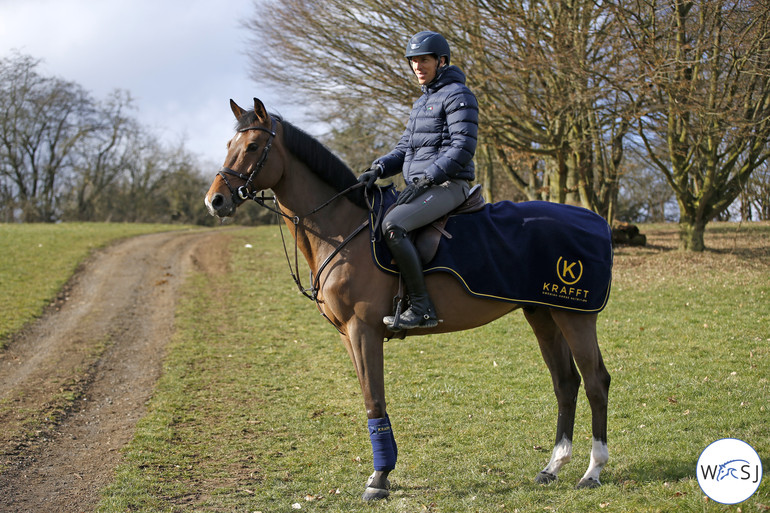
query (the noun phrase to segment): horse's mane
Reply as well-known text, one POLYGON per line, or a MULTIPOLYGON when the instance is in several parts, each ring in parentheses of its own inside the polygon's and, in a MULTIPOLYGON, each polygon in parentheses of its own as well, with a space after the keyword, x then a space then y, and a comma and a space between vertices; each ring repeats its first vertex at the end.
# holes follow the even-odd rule
MULTIPOLYGON (((341 192, 356 184, 357 180, 352 170, 336 155, 315 138, 285 120, 279 115, 271 114, 271 118, 277 120, 283 126, 283 141, 288 151, 309 167, 311 171, 325 182, 333 187, 337 192, 341 192)), ((237 121, 236 129, 242 129, 254 125, 257 120, 254 110, 250 110, 237 121)), ((363 208, 368 208, 361 187, 345 196, 357 205, 363 208)))

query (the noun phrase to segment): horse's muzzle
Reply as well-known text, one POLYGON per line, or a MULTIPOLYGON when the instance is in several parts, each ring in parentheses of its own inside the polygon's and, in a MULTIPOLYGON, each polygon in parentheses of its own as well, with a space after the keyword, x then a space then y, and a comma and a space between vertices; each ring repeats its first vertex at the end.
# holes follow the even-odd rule
POLYGON ((221 193, 218 192, 205 197, 205 203, 210 215, 222 218, 231 216, 234 214, 235 206, 233 200, 221 193))

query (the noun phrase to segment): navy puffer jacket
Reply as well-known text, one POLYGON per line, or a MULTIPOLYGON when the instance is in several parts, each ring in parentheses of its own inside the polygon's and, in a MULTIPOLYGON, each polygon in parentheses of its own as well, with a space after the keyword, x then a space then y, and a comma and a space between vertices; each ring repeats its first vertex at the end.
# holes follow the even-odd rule
POLYGON ((414 104, 405 130, 399 142, 391 152, 377 160, 383 167, 385 177, 392 176, 401 171, 407 184, 428 174, 437 185, 452 179, 474 180, 475 176, 473 159, 477 143, 478 127, 478 104, 474 95, 465 85, 465 75, 458 67, 451 65, 442 69, 435 80, 423 87, 423 94, 414 104))

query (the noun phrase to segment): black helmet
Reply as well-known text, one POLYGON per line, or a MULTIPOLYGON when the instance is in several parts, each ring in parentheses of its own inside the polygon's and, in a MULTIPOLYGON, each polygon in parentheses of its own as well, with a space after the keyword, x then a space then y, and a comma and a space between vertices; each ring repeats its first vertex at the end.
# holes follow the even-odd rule
POLYGON ((435 32, 429 31, 421 31, 413 36, 407 44, 405 57, 409 59, 412 57, 423 55, 435 54, 439 60, 442 56, 446 57, 446 63, 448 66, 450 59, 450 51, 449 44, 443 36, 435 32))

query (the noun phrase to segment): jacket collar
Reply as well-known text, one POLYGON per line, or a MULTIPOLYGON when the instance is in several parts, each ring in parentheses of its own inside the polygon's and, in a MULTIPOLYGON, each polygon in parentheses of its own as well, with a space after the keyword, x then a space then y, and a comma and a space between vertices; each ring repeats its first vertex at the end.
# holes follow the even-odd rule
POLYGON ((456 65, 448 65, 440 69, 436 77, 428 84, 421 86, 423 93, 432 93, 440 89, 450 83, 454 83, 458 82, 465 85, 466 79, 465 75, 456 65))

